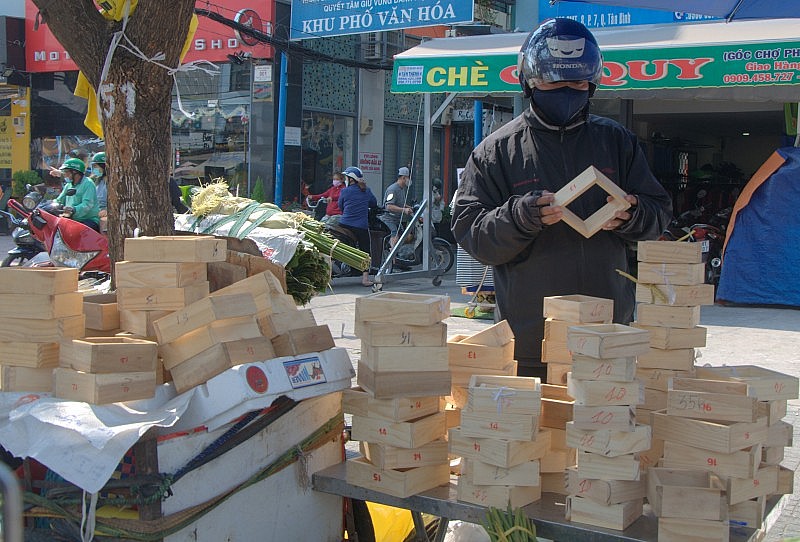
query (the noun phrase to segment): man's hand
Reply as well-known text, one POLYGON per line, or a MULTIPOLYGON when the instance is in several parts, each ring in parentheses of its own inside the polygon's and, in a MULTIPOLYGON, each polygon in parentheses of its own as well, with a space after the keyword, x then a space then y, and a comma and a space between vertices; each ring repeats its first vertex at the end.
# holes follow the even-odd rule
POLYGON ((71 217, 75 211, 74 207, 70 206, 64 206, 63 209, 62 216, 71 217))
MULTIPOLYGON (((632 215, 629 208, 628 210, 618 211, 615 214, 615 218, 609 221, 603 226, 602 230, 614 230, 630 219, 632 215)), ((626 195, 625 198, 634 208, 638 204, 638 200, 636 196, 632 195, 626 195)), ((612 202, 614 198, 608 195, 607 202, 612 202)))
POLYGON ((49 175, 55 177, 61 178, 63 176, 63 172, 59 169, 52 166, 49 166, 49 175))
POLYGON ((536 205, 540 207, 541 222, 545 225, 552 225, 560 221, 563 216, 563 210, 561 206, 552 205, 554 198, 554 193, 547 191, 543 191, 541 197, 537 200, 536 205))

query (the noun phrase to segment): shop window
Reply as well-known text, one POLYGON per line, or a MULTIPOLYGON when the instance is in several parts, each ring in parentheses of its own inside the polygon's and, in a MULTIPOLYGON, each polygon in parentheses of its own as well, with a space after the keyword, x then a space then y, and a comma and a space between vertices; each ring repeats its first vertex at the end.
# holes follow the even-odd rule
POLYGON ((317 193, 324 191, 330 183, 331 175, 336 172, 340 172, 354 163, 353 141, 354 125, 354 118, 325 112, 304 111, 303 115, 301 136, 302 142, 302 181, 311 187, 312 192, 317 193))

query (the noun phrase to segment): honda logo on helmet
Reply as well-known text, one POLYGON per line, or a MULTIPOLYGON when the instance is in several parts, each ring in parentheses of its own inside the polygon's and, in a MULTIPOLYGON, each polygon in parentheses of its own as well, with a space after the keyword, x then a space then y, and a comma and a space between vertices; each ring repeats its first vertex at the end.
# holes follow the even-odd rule
POLYGON ((553 56, 557 58, 577 58, 582 56, 585 48, 585 38, 568 39, 564 39, 557 37, 548 37, 546 40, 548 49, 553 56))

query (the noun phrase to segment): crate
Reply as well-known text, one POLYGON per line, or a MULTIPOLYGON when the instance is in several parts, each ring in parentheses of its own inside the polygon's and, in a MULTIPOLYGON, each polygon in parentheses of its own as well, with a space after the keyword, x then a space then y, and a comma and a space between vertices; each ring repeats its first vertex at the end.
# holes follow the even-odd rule
POLYGON ((631 205, 625 198, 627 193, 593 166, 589 167, 577 176, 553 195, 554 199, 552 205, 562 206, 562 220, 586 238, 589 238, 602 229, 605 223, 615 218, 616 212, 628 209, 631 205), (611 196, 611 200, 585 220, 583 220, 568 209, 567 205, 595 185, 600 187, 611 196))
POLYGON ((452 380, 452 386, 467 388, 469 383, 473 375, 478 374, 490 376, 515 376, 517 373, 517 362, 512 360, 501 368, 483 368, 454 365, 450 365, 450 372, 452 380))
POLYGON ((537 433, 534 440, 526 441, 504 439, 473 437, 466 436, 460 428, 450 428, 448 432, 448 440, 449 450, 452 455, 481 462, 503 468, 509 468, 531 460, 540 459, 545 456, 551 445, 551 431, 542 430, 537 433))
POLYGON ((251 294, 255 303, 258 316, 265 316, 275 313, 290 311, 293 315, 298 309, 290 295, 285 301, 283 289, 278 279, 269 271, 264 271, 212 292, 211 297, 224 296, 236 294, 251 294))
POLYGON ((668 415, 715 421, 744 422, 755 422, 758 417, 758 399, 752 395, 752 391, 748 384, 736 382, 685 378, 673 378, 668 391, 668 404, 667 411, 668 415))
MULTIPOLYGON (((292 330, 317 326, 316 320, 311 309, 299 309, 290 313, 285 312, 272 314, 263 314, 259 311, 260 316, 256 317, 263 336, 273 338, 288 332, 292 330)), ((259 305, 257 298, 256 305, 259 305)))
POLYGON ((507 366, 514 358, 514 340, 510 341, 501 346, 489 346, 464 342, 468 337, 464 335, 456 335, 447 341, 448 360, 450 366, 471 367, 478 369, 491 369, 500 370, 507 366))
POLYGON ((497 438, 528 441, 535 440, 539 430, 539 417, 532 414, 511 414, 483 411, 479 412, 462 410, 461 417, 461 432, 466 437, 489 438, 497 438))
POLYGON ((638 267, 638 282, 649 284, 665 284, 667 280, 671 285, 698 285, 704 283, 705 273, 705 263, 653 263, 639 262, 638 267))
POLYGON ((624 382, 597 380, 584 380, 575 378, 569 373, 567 387, 569 395, 573 397, 576 405, 591 406, 618 405, 639 405, 644 403, 644 385, 642 381, 624 382))
POLYGON ((695 377, 694 366, 691 371, 685 371, 657 368, 638 368, 636 372, 636 378, 644 382, 645 389, 652 389, 667 392, 669 385, 671 379, 676 377, 681 378, 691 378, 695 377))
POLYGON ((288 330, 286 333, 270 338, 274 349, 275 355, 279 357, 286 356, 294 356, 314 352, 318 352, 332 348, 336 346, 328 325, 319 325, 317 326, 288 330))
POLYGON ((53 319, 79 315, 83 314, 83 294, 78 291, 58 294, 0 294, 0 318, 41 319, 53 319))
POLYGON ((762 444, 756 444, 747 449, 726 454, 684 445, 673 441, 665 440, 662 466, 672 468, 697 469, 706 469, 722 477, 749 478, 754 478, 761 460, 762 444))
POLYGON ((702 263, 702 258, 701 243, 669 241, 639 241, 637 244, 637 260, 641 262, 656 263, 702 263))
POLYGON ((779 400, 765 401, 759 401, 759 418, 766 416, 768 425, 773 425, 781 421, 787 414, 787 399, 777 399, 779 400))
POLYGON ((382 443, 362 441, 359 444, 361 454, 373 465, 381 470, 411 468, 449 464, 448 453, 448 442, 441 438, 417 447, 407 448, 394 446, 382 443))
POLYGON ((571 366, 572 376, 577 379, 588 380, 625 382, 631 382, 635 379, 637 366, 636 357, 605 358, 601 359, 578 355, 574 355, 571 366))
POLYGON ((746 383, 750 385, 759 401, 768 401, 785 399, 789 400, 798 399, 798 388, 800 380, 796 377, 753 365, 739 365, 735 366, 715 367, 698 367, 697 377, 718 380, 728 380, 746 383))
POLYGON ((548 383, 566 386, 567 382, 567 375, 572 369, 572 364, 548 362, 547 365, 547 370, 546 379, 548 383))
POLYGON ((226 261, 227 251, 227 244, 226 240, 208 236, 195 236, 183 235, 181 236, 165 236, 126 238, 124 242, 124 260, 132 262, 203 262, 226 261))
POLYGON ((570 467, 565 471, 566 493, 589 499, 603 505, 617 504, 637 499, 643 499, 646 495, 646 486, 643 480, 619 480, 588 478, 580 476, 577 467, 570 467))
POLYGON ((643 499, 639 498, 619 503, 607 505, 601 504, 589 499, 574 495, 569 495, 566 500, 566 517, 568 521, 588 524, 609 529, 624 530, 643 514, 643 499))
POLYGON ((120 329, 135 336, 151 338, 155 339, 156 335, 155 329, 153 323, 157 320, 175 311, 143 311, 119 310, 120 324, 120 329))
POLYGON ((346 480, 349 484, 374 490, 400 498, 406 498, 441 485, 448 485, 450 477, 450 471, 449 466, 446 462, 439 465, 426 466, 407 469, 379 469, 362 458, 348 460, 346 464, 346 480))
POLYGON ((664 326, 643 325, 637 321, 633 321, 630 326, 646 330, 650 332, 650 346, 653 348, 670 350, 669 349, 700 348, 706 346, 707 328, 700 326, 696 326, 689 328, 663 327, 664 326))
POLYGON ((503 320, 467 337, 462 341, 467 344, 501 347, 506 345, 510 342, 514 340, 514 335, 510 326, 506 320, 503 320))
POLYGON ((342 391, 342 407, 344 412, 352 415, 364 417, 379 418, 397 422, 407 421, 440 412, 440 396, 405 398, 383 399, 376 399, 370 396, 365 390, 356 387, 342 391))
POLYGON ((581 323, 550 318, 546 318, 544 325, 544 340, 555 343, 562 343, 566 345, 568 333, 568 329, 573 326, 578 326, 582 325, 581 323))
POLYGON ((541 403, 540 426, 556 429, 563 430, 567 422, 573 419, 573 415, 574 401, 570 400, 552 399, 547 397, 543 397, 541 403))
POLYGON ((748 500, 729 506, 728 515, 730 524, 757 530, 760 529, 766 516, 766 504, 767 498, 763 496, 748 500))
POLYGON ((725 483, 716 475, 705 470, 683 469, 675 469, 660 467, 649 468, 647 475, 647 494, 648 500, 656 516, 720 521, 728 518, 728 504, 725 483))
POLYGON ((613 300, 577 294, 560 296, 546 296, 543 300, 543 317, 581 323, 610 323, 613 318, 613 300))
POLYGON ((566 342, 555 341, 546 339, 541 340, 541 359, 543 363, 555 363, 570 364, 573 358, 566 342))
POLYGON ((41 319, 13 318, 6 319, 0 327, 0 341, 7 342, 14 342, 18 341, 25 342, 48 343, 59 342, 63 340, 83 337, 85 332, 85 318, 83 314, 59 318, 41 319))
POLYGON ((473 375, 470 380, 468 391, 468 403, 465 411, 470 412, 477 412, 501 414, 538 415, 541 410, 541 385, 539 379, 530 377, 473 375))
POLYGON ((642 304, 637 304, 637 321, 644 326, 653 326, 670 327, 687 329, 696 327, 699 323, 700 317, 700 307, 684 307, 664 305, 642 304))
POLYGON ((109 373, 98 374, 78 371, 67 368, 60 367, 53 370, 54 384, 54 395, 62 399, 97 404, 104 404, 152 398, 155 394, 156 382, 156 370, 143 372, 109 373))
POLYGON ((695 519, 675 518, 658 518, 658 542, 729 542, 730 538, 730 527, 728 521, 716 521, 695 519))
POLYGON ((612 358, 636 356, 649 351, 649 334, 643 330, 620 324, 597 324, 593 325, 573 326, 568 331, 567 346, 572 353, 597 358, 612 358))
POLYGON ((759 418, 755 423, 737 422, 717 422, 672 416, 667 415, 665 411, 652 412, 653 438, 674 442, 707 450, 726 454, 756 445, 767 438, 768 430, 765 418, 759 418))
POLYGON ((144 262, 122 261, 115 264, 115 278, 117 287, 141 288, 145 287, 162 288, 178 288, 207 281, 207 264, 203 262, 144 262))
POLYGON ((53 368, 37 368, 7 365, 3 364, 0 367, 1 374, 0 377, 0 388, 5 392, 53 392, 53 368))
POLYGON ((52 295, 75 292, 78 290, 78 270, 73 268, 37 268, 15 267, 0 268, 0 294, 19 294, 52 295))
POLYGON ((383 322, 413 325, 430 325, 438 323, 450 316, 450 302, 448 296, 391 292, 382 292, 356 298, 355 315, 355 321, 383 322))
POLYGON ((209 295, 209 285, 207 281, 178 288, 117 288, 118 307, 123 310, 143 310, 176 311, 203 299, 209 295))
POLYGON ((651 448, 652 438, 652 430, 650 425, 642 424, 637 424, 632 432, 603 430, 586 430, 577 428, 573 422, 566 422, 566 447, 610 457, 614 457, 622 455, 643 452, 651 448))
POLYGON ((568 495, 569 493, 566 488, 566 472, 541 472, 541 483, 542 491, 546 493, 551 493, 564 496, 568 495))
POLYGON ((472 485, 487 486, 541 486, 539 460, 531 460, 509 467, 500 467, 476 460, 464 458, 462 465, 461 479, 467 479, 472 485))
POLYGON ((233 318, 254 315, 256 311, 256 306, 252 296, 246 292, 242 294, 218 295, 203 298, 185 307, 175 311, 153 322, 153 326, 159 344, 168 343, 189 332, 221 319, 233 318))
POLYGON ((59 343, 6 342, 0 342, 0 364, 11 365, 20 367, 39 368, 52 368, 58 366, 59 350, 59 343))
POLYGON ((359 361, 357 367, 357 383, 374 398, 383 399, 388 399, 400 397, 422 397, 436 395, 445 396, 449 394, 451 389, 451 371, 431 371, 422 373, 406 371, 394 372, 375 372, 359 361))
POLYGON ((159 354, 163 360, 165 368, 169 369, 203 352, 218 343, 261 337, 260 329, 253 316, 244 316, 239 318, 221 319, 192 331, 168 343, 163 344, 158 347, 159 354))
POLYGON ((371 442, 404 448, 416 448, 440 438, 446 434, 445 421, 445 416, 443 412, 436 413, 407 421, 395 422, 382 418, 376 418, 369 416, 353 416, 351 434, 353 440, 371 442))
POLYGON ((456 495, 457 500, 474 504, 485 507, 494 507, 505 511, 508 507, 515 508, 522 507, 541 499, 541 485, 537 486, 485 486, 473 484, 462 476, 458 481, 456 495))
POLYGON ((120 328, 120 317, 116 298, 116 294, 98 294, 96 295, 87 295, 83 297, 83 311, 86 317, 86 327, 90 329, 104 331, 115 330, 120 328))
POLYGON ((635 417, 635 407, 631 406, 590 406, 574 405, 573 410, 573 418, 575 427, 579 429, 633 432, 636 426, 635 417))
POLYGON ((415 347, 411 349, 403 346, 370 346, 362 341, 361 352, 361 362, 376 372, 389 371, 416 371, 420 372, 433 371, 444 371, 449 370, 448 347, 444 346, 415 347))
POLYGON ((155 371, 158 359, 157 346, 155 342, 133 338, 119 337, 102 337, 100 338, 91 338, 75 339, 61 343, 59 366, 65 368, 88 373, 112 373, 145 372, 155 371))
POLYGON ((674 371, 688 372, 693 370, 695 361, 695 352, 694 348, 663 350, 654 348, 650 348, 648 352, 638 356, 637 361, 637 367, 640 369, 664 369, 674 371))
POLYGON ((636 481, 640 481, 640 462, 637 454, 625 454, 611 457, 584 451, 577 451, 577 473, 581 478, 613 480, 636 481))
POLYGON ((731 477, 727 478, 726 483, 728 502, 731 506, 754 498, 767 496, 776 493, 778 488, 779 467, 775 465, 766 465, 758 468, 752 477, 745 478, 731 477))
POLYGON ((366 344, 373 346, 418 347, 438 347, 448 345, 447 334, 447 324, 439 323, 426 326, 397 324, 392 323, 355 321, 355 334, 366 344))
POLYGON ((636 284, 635 299, 638 302, 661 305, 688 306, 713 305, 715 300, 715 293, 713 284, 682 285, 662 284, 647 284, 640 283, 636 284))

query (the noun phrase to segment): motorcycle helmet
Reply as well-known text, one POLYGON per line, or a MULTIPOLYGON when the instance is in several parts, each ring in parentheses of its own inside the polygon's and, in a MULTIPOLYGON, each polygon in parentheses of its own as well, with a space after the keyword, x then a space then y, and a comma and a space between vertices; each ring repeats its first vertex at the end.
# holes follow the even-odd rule
POLYGON ((592 34, 582 23, 566 18, 556 18, 545 22, 527 37, 520 51, 518 59, 518 75, 520 84, 526 97, 530 97, 535 83, 551 83, 573 81, 589 81, 591 96, 601 80, 603 65, 602 55, 596 40, 592 34))
POLYGON ((91 164, 98 164, 105 165, 106 163, 106 153, 104 152, 98 152, 93 155, 91 160, 91 164))
POLYGON ((68 169, 77 171, 83 175, 86 167, 84 162, 78 158, 68 158, 59 169, 63 171, 68 169))
POLYGON ((344 170, 343 174, 347 177, 357 182, 364 182, 364 178, 363 173, 359 168, 354 166, 350 166, 344 170))

